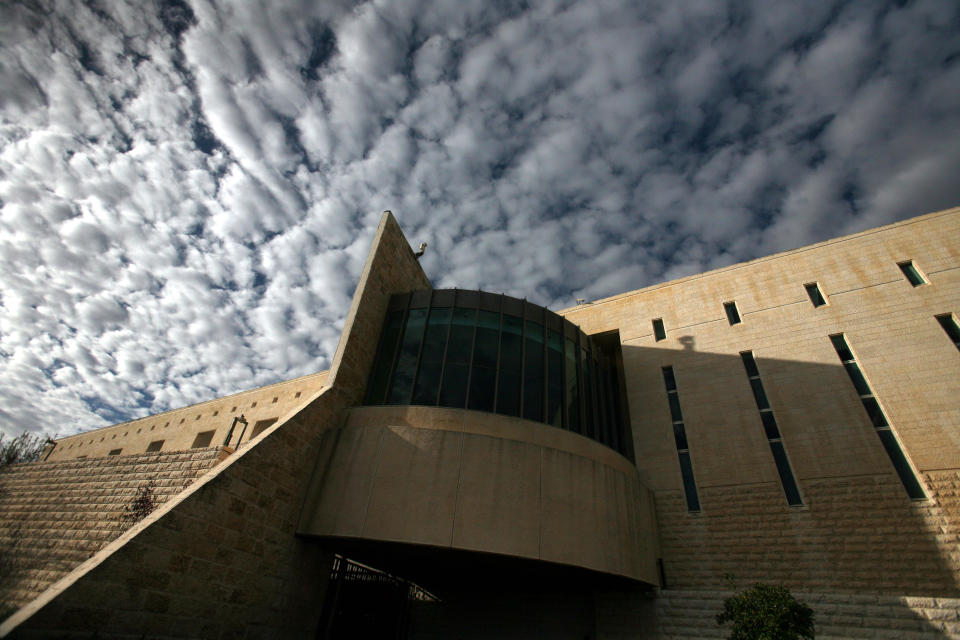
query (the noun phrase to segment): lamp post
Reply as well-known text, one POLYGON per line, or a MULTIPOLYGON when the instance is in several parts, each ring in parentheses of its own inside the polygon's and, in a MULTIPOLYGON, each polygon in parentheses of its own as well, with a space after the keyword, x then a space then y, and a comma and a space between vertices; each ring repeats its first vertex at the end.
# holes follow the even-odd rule
POLYGON ((234 417, 233 423, 232 423, 225 440, 223 444, 224 447, 228 446, 233 434, 234 429, 238 423, 242 423, 244 426, 244 428, 240 435, 240 439, 242 439, 243 434, 248 423, 242 413, 240 416, 234 417))

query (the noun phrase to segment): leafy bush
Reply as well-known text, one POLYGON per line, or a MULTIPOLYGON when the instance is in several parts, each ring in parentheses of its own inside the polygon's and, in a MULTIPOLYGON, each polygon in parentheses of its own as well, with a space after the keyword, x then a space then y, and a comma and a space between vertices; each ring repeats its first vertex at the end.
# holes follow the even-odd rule
POLYGON ((152 513, 159 504, 155 495, 155 482, 151 481, 140 486, 136 496, 127 506, 122 516, 122 522, 128 526, 132 526, 152 513))
POLYGON ((721 613, 716 616, 718 626, 730 621, 732 625, 729 640, 798 640, 802 638, 814 639, 814 611, 805 604, 796 600, 785 587, 755 583, 750 589, 726 599, 721 613))
POLYGON ((40 434, 24 431, 21 435, 11 439, 6 439, 4 434, 0 432, 0 469, 10 464, 36 461, 40 457, 48 440, 40 434))

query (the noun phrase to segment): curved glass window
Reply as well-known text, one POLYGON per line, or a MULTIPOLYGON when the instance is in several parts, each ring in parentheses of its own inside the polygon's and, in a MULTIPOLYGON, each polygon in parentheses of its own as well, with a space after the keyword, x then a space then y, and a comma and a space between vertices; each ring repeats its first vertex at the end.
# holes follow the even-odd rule
POLYGON ((431 290, 393 296, 385 319, 365 399, 366 404, 422 405, 464 408, 516 416, 572 431, 603 443, 632 459, 630 439, 624 433, 621 360, 618 339, 591 338, 562 317, 546 309, 509 296, 462 290, 431 290))

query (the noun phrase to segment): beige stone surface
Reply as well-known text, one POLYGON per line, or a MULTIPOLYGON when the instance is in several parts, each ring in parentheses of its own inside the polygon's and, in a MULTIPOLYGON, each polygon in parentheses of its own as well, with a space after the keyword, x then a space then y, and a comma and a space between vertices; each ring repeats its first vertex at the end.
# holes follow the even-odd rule
POLYGON ((0 635, 52 638, 75 632, 137 637, 161 627, 174 637, 312 637, 330 558, 315 541, 295 535, 353 537, 487 552, 564 564, 657 583, 659 557, 669 588, 645 604, 626 591, 597 596, 596 637, 708 637, 719 632, 710 622, 728 580, 780 582, 815 599, 824 614, 817 637, 960 637, 956 615, 960 573, 960 354, 933 316, 960 312, 960 209, 953 209, 634 291, 562 312, 589 334, 616 330, 620 335, 636 464, 585 436, 505 416, 431 407, 359 407, 390 294, 431 287, 392 216, 384 216, 352 303, 331 371, 63 439, 49 458, 103 455, 115 449, 143 451, 151 440, 164 439, 163 451, 190 447, 197 432, 215 429, 213 444, 220 444, 233 415, 243 412, 250 422, 245 444, 223 464, 168 501, 158 512, 75 568, 1 626, 0 635), (929 497, 910 501, 828 339, 842 331, 929 497), (803 500, 803 506, 788 506, 739 354, 752 350, 803 500), (662 373, 664 365, 674 370, 702 511, 687 512, 662 373), (912 288, 896 265, 912 259, 930 282, 912 288), (817 281, 829 304, 814 309, 802 286, 817 281), (730 327, 721 305, 735 300, 743 322, 730 327), (250 440, 255 421, 276 417, 279 422, 250 440), (662 317, 668 338, 656 342, 650 322, 662 317))
POLYGON ((392 426, 382 431, 375 472, 367 504, 363 535, 375 539, 403 541, 414 540, 424 544, 437 546, 447 544, 450 539, 450 523, 453 519, 456 504, 459 469, 458 459, 463 445, 463 436, 459 433, 440 430, 424 430, 402 426, 392 426))
POLYGON ((655 583, 656 540, 650 505, 637 497, 646 492, 629 463, 617 453, 612 466, 591 440, 551 427, 548 440, 537 423, 469 410, 422 407, 366 407, 353 409, 343 428, 328 436, 331 442, 321 465, 329 473, 314 475, 313 488, 304 508, 299 533, 310 536, 342 536, 495 553, 576 566, 655 583), (549 442, 561 443, 565 449, 552 448, 549 442))
MULTIPOLYGON (((913 596, 883 596, 811 591, 795 591, 795 597, 813 609, 815 617, 815 635, 818 640, 846 640, 852 638, 881 638, 894 640, 960 639, 960 600, 949 598, 928 598, 913 596)), ((606 593, 596 599, 596 637, 608 640, 667 640, 691 638, 728 638, 730 626, 717 626, 715 616, 722 608, 724 599, 732 595, 730 590, 696 590, 668 589, 656 594, 606 593)), ((745 588, 750 585, 742 584, 737 588, 745 588)))
POLYGON ((257 422, 280 418, 301 407, 324 387, 328 372, 321 372, 306 376, 122 423, 58 439, 54 448, 47 459, 52 461, 86 457, 91 458, 105 456, 119 448, 121 454, 144 453, 151 442, 163 441, 161 451, 190 450, 197 433, 214 430, 211 446, 222 445, 236 417, 243 415, 248 423, 245 432, 242 424, 237 423, 228 446, 235 448, 250 441, 257 422))
POLYGON ((181 452, 168 452, 12 465, 0 472, 0 619, 24 605, 134 524, 130 518, 133 502, 144 488, 149 487, 150 502, 156 506, 162 505, 223 459, 228 453, 218 447, 181 452))
POLYGON ((541 499, 540 490, 542 446, 490 437, 473 437, 463 450, 459 482, 461 496, 453 528, 451 546, 463 549, 485 551, 538 559, 541 555, 541 499))
POLYGON ((960 594, 960 524, 955 480, 960 466, 960 355, 934 317, 960 311, 960 209, 953 209, 632 292, 563 311, 564 315, 589 333, 618 329, 621 338, 634 444, 640 477, 654 490, 667 581, 682 587, 717 585, 725 572, 802 586, 890 593, 960 594), (930 499, 911 503, 829 339, 834 333, 843 333, 930 499), (804 502, 802 507, 788 507, 739 353, 752 350, 804 502), (661 367, 674 368, 702 511, 687 513, 661 367), (896 263, 912 259, 930 282, 916 288, 908 283, 896 263), (814 309, 802 285, 817 281, 829 304, 814 309), (729 326, 721 304, 736 300, 743 323, 729 326), (655 341, 651 319, 664 318, 667 340, 655 341))
POLYGON ((344 409, 357 399, 356 380, 366 379, 373 356, 365 343, 375 341, 390 294, 420 287, 427 280, 392 216, 386 213, 381 220, 361 283, 356 292, 332 370, 322 389, 308 398, 306 404, 286 415, 154 513, 77 567, 0 625, 0 637, 51 638, 82 634, 104 637, 147 636, 162 628, 167 637, 314 637, 332 556, 316 545, 294 536, 304 500, 315 468, 326 431, 341 425, 344 409), (343 375, 347 386, 341 390, 336 381, 343 375))

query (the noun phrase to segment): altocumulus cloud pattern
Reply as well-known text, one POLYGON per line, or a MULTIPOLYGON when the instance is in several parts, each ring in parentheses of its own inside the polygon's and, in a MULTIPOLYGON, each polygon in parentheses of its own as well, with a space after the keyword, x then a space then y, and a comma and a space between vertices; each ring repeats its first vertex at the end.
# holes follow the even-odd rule
POLYGON ((890 3, 484 2, 118 2, 4 2, 0 15, 0 428, 10 435, 26 429, 62 435, 327 368, 380 210, 393 209, 411 240, 430 242, 423 264, 437 287, 470 287, 522 296, 554 309, 924 213, 960 203, 960 5, 950 0, 890 3))

